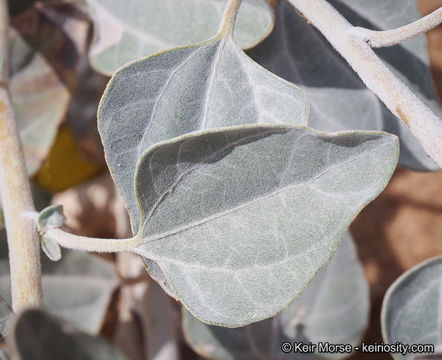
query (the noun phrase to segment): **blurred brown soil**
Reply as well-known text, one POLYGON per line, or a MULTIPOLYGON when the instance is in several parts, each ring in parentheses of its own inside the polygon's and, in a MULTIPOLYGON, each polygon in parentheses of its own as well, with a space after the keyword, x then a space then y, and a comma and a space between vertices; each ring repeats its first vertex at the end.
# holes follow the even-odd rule
MULTIPOLYGON (((362 211, 352 225, 351 230, 357 245, 359 257, 363 263, 366 275, 370 284, 371 306, 370 325, 363 340, 369 343, 382 342, 380 327, 380 312, 384 294, 393 281, 406 270, 428 258, 442 254, 442 171, 431 173, 419 173, 404 169, 398 168, 386 190, 374 201, 362 211)), ((432 71, 439 95, 442 99, 442 25, 427 34, 432 71)), ((442 0, 416 0, 423 15, 428 14, 442 5, 442 0)), ((354 354, 350 360, 386 359, 391 360, 389 355, 354 354)))

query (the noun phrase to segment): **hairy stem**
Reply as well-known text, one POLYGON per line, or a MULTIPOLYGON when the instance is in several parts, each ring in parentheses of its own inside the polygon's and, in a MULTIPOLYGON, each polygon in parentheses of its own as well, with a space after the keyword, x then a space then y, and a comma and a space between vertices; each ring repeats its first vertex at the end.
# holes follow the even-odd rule
POLYGON ((365 41, 373 48, 391 46, 407 40, 424 33, 432 29, 442 23, 442 7, 441 7, 430 14, 414 22, 395 29, 382 31, 375 31, 368 29, 359 27, 355 27, 351 29, 350 33, 355 36, 361 37, 365 41))
POLYGON ((236 19, 242 0, 229 0, 225 8, 221 23, 218 30, 218 34, 226 34, 232 36, 233 36, 233 33, 236 19))
POLYGON ((55 241, 64 248, 74 249, 86 251, 108 253, 123 251, 129 251, 142 244, 142 240, 135 236, 135 237, 124 239, 109 239, 86 237, 68 233, 58 228, 53 228, 46 231, 45 235, 55 241))
POLYGON ((16 312, 24 308, 32 306, 40 306, 42 302, 42 296, 39 237, 36 224, 24 214, 34 211, 34 205, 27 173, 22 145, 20 139, 8 87, 9 76, 8 72, 9 53, 8 30, 9 22, 7 0, 0 0, 0 189, 7 233, 11 279, 12 306, 16 312))
POLYGON ((442 168, 442 121, 404 84, 388 69, 363 39, 352 34, 353 26, 345 19, 325 0, 288 0, 311 21, 333 46, 346 60, 369 89, 375 93, 388 109, 405 123, 430 157, 442 168))

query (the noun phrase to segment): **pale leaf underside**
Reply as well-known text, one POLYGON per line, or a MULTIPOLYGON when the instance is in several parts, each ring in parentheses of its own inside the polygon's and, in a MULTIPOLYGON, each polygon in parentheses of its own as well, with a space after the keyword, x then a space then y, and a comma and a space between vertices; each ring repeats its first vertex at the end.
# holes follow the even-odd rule
MULTIPOLYGON (((202 356, 222 360, 284 359, 297 358, 298 354, 284 354, 281 350, 281 343, 286 342, 311 342, 315 344, 319 342, 342 343, 356 345, 360 339, 368 322, 369 304, 368 284, 364 276, 363 268, 356 256, 356 249, 348 232, 336 253, 330 262, 308 286, 301 296, 287 309, 275 317, 237 329, 230 329, 204 324, 183 308, 183 328, 187 342, 202 356)), ((341 359, 349 354, 323 353, 305 354, 304 359, 341 359)))
POLYGON ((318 133, 308 128, 270 126, 245 126, 191 134, 158 144, 147 150, 139 162, 136 178, 136 191, 142 212, 142 222, 138 235, 145 243, 134 251, 156 262, 164 273, 177 296, 192 313, 205 322, 231 327, 241 326, 272 316, 292 302, 333 254, 350 222, 359 211, 384 188, 397 162, 397 139, 385 133, 352 132, 337 134, 318 133))

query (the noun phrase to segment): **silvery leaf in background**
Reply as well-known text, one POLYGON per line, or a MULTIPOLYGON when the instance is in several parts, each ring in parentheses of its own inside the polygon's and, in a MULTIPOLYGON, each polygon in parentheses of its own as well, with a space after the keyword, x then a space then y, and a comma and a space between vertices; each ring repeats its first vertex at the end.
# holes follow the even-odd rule
MULTIPOLYGON (((384 297, 381 315, 382 335, 386 343, 421 344, 433 344, 441 357, 442 343, 442 276, 442 257, 439 256, 419 264, 401 275, 390 287, 384 297)), ((405 355, 395 354, 394 359, 413 359, 417 354, 409 353, 405 355)))
MULTIPOLYGON (((371 91, 367 89, 363 83, 346 62, 317 30, 303 18, 297 14, 293 6, 287 0, 280 0, 276 8, 276 16, 275 29, 267 39, 248 53, 253 59, 274 73, 300 86, 309 96, 312 108, 309 126, 324 131, 335 131, 359 129, 364 130, 382 130, 398 135, 401 140, 401 147, 399 164, 417 170, 435 170, 437 167, 427 155, 402 121, 396 118, 371 91)), ((439 100, 433 85, 430 69, 425 36, 422 35, 393 47, 375 50, 397 76, 408 85, 417 96, 440 116, 439 100)), ((352 24, 378 30, 394 28, 411 22, 420 17, 415 0, 330 0, 331 4, 352 24)))
MULTIPOLYGON (((102 325, 111 297, 118 283, 118 278, 111 264, 90 254, 76 251, 64 251, 62 259, 55 263, 42 256, 42 262, 44 305, 52 313, 72 323, 80 330, 93 334, 98 333, 102 325)), ((5 235, 3 231, 0 252, 0 295, 10 302, 11 298, 8 253, 5 235)))
MULTIPOLYGON (((128 62, 172 48, 206 40, 216 34, 222 15, 226 0, 133 0, 126 2, 119 0, 86 0, 89 6, 94 25, 94 40, 90 53, 91 64, 96 69, 106 75, 110 75, 120 67, 128 62)), ((253 47, 269 34, 273 26, 273 11, 266 0, 244 0, 239 11, 235 37, 241 47, 246 48, 253 47)))

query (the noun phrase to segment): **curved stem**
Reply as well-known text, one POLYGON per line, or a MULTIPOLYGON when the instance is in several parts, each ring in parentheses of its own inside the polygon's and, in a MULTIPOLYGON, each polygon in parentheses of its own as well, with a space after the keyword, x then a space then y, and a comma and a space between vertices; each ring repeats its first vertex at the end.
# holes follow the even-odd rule
POLYGON ((142 244, 142 240, 136 236, 131 238, 121 239, 109 239, 86 237, 72 234, 64 231, 58 228, 52 228, 45 231, 45 236, 47 236, 60 245, 65 248, 95 252, 109 253, 123 251, 129 251, 142 244))
POLYGON ((225 8, 221 23, 218 30, 218 34, 233 36, 234 27, 239 8, 241 4, 242 0, 229 0, 225 8))
POLYGON ((375 93, 388 109, 405 123, 430 157, 442 168, 442 121, 403 83, 397 78, 379 58, 365 41, 361 38, 356 37, 351 33, 352 25, 325 0, 288 0, 312 22, 331 44, 346 60, 369 89, 375 93))
POLYGON ((372 47, 378 48, 379 47, 385 47, 394 45, 407 40, 424 33, 432 29, 442 23, 442 7, 441 7, 428 15, 418 20, 404 26, 392 30, 378 31, 370 30, 365 28, 357 27, 352 28, 350 32, 353 36, 360 37, 372 47))
POLYGON ((11 279, 12 306, 15 312, 31 306, 40 306, 42 302, 42 293, 39 237, 36 224, 26 216, 26 213, 35 211, 25 161, 23 150, 8 87, 9 77, 9 45, 8 38, 9 24, 7 0, 0 0, 0 189, 7 233, 11 279))

